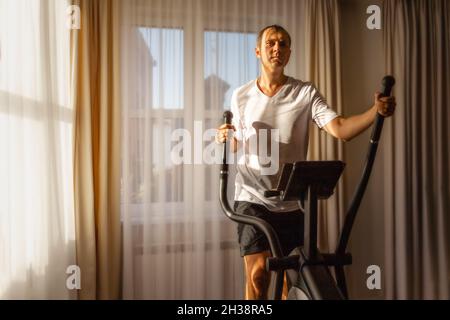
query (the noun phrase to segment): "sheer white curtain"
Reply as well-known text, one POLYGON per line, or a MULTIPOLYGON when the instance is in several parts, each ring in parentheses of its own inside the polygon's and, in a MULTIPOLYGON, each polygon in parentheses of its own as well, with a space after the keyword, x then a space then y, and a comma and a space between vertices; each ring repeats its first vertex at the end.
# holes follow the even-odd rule
POLYGON ((34 1, 0 0, 0 200, 0 299, 60 299, 75 298, 75 293, 66 288, 67 266, 75 264, 72 186, 72 111, 68 106, 69 31, 66 27, 66 14, 67 2, 59 0, 34 1))
MULTIPOLYGON (((222 112, 230 107, 230 95, 235 88, 257 77, 259 71, 254 52, 258 30, 270 24, 282 24, 291 34, 293 51, 287 74, 304 80, 304 26, 306 14, 303 1, 209 0, 187 0, 141 1, 123 1, 122 13, 123 23, 122 64, 123 98, 122 211, 124 244, 124 298, 173 299, 219 299, 244 298, 244 270, 237 243, 236 225, 226 218, 219 207, 218 196, 219 173, 217 164, 212 164, 207 155, 220 157, 221 148, 213 143, 214 130, 222 121, 222 112)), ((233 175, 230 179, 230 200, 234 196, 233 175)))

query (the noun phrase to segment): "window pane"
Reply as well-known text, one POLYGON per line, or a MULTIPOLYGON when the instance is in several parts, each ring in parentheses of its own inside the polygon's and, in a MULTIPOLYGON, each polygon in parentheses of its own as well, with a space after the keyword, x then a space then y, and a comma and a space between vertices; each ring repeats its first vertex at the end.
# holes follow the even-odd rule
POLYGON ((183 165, 174 163, 171 158, 171 150, 176 142, 171 141, 173 130, 184 128, 184 120, 181 118, 165 119, 153 119, 147 123, 143 117, 134 117, 129 119, 129 139, 128 144, 130 161, 127 170, 129 173, 129 188, 131 196, 130 203, 159 202, 179 202, 183 201, 183 184, 184 178, 183 165), (149 136, 153 137, 151 139, 145 138, 149 136))
POLYGON ((139 32, 143 39, 148 50, 153 68, 149 71, 152 73, 150 77, 151 83, 148 89, 149 100, 153 109, 182 109, 184 92, 183 87, 183 29, 159 28, 139 28, 139 32))
POLYGON ((205 59, 204 69, 205 85, 205 108, 209 110, 212 109, 228 109, 230 106, 231 95, 233 90, 238 87, 257 77, 258 71, 258 62, 254 52, 257 35, 253 33, 223 32, 205 31, 204 35, 205 45, 204 49, 205 59))

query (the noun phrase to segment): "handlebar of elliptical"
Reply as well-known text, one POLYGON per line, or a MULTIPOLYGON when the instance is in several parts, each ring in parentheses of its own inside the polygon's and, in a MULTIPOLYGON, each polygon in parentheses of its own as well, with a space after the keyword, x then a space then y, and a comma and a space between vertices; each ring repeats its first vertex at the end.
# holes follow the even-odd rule
MULTIPOLYGON (((219 199, 222 208, 227 217, 236 222, 252 225, 262 231, 268 239, 271 251, 273 257, 279 258, 283 257, 280 241, 271 225, 265 221, 259 218, 236 213, 232 210, 227 197, 229 167, 227 162, 228 142, 225 142, 223 148, 223 154, 220 175, 220 192, 219 199)), ((275 282, 272 293, 272 297, 275 301, 281 299, 281 295, 283 282, 283 271, 276 271, 275 282)), ((233 116, 230 111, 225 111, 224 118, 226 124, 231 124, 231 120, 233 116)))
MULTIPOLYGON (((363 196, 371 173, 377 150, 378 144, 383 126, 384 121, 384 117, 378 113, 377 114, 373 130, 371 136, 369 148, 367 155, 366 161, 361 179, 355 192, 353 198, 346 215, 344 224, 336 251, 337 254, 344 254, 348 243, 352 227, 363 196)), ((396 82, 393 76, 385 76, 382 81, 382 96, 385 97, 390 96, 392 88, 396 82)))

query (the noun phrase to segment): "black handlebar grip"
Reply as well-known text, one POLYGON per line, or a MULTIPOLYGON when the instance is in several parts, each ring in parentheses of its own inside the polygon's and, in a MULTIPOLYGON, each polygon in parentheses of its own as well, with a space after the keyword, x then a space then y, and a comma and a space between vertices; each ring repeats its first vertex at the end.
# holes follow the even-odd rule
POLYGON ((223 115, 225 125, 226 124, 231 124, 233 116, 232 112, 230 111, 225 111, 223 115))
MULTIPOLYGON (((222 167, 222 172, 228 172, 227 155, 227 140, 224 144, 223 148, 222 167)), ((223 115, 224 123, 227 124, 231 124, 233 116, 232 112, 230 111, 225 111, 223 115)))
MULTIPOLYGON (((384 117, 380 114, 378 112, 375 121, 375 125, 372 133, 371 142, 374 143, 378 143, 381 134, 382 126, 383 128, 384 117)), ((392 86, 393 87, 395 83, 395 78, 389 75, 384 77, 382 81, 381 94, 384 98, 391 95, 392 86)))
POLYGON ((393 76, 387 75, 389 76, 385 76, 382 81, 382 88, 381 92, 383 97, 386 97, 391 95, 391 90, 395 83, 395 79, 393 76))

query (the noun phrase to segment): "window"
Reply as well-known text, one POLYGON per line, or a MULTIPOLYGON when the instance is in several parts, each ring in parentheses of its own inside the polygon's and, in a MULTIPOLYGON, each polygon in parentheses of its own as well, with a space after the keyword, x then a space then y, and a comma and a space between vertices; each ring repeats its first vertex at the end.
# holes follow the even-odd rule
POLYGON ((238 87, 255 78, 258 74, 258 62, 253 50, 256 45, 257 34, 253 33, 223 32, 209 31, 205 31, 204 36, 204 55, 205 59, 204 63, 205 91, 205 108, 208 109, 216 107, 220 109, 229 109, 232 91, 238 87))
POLYGON ((150 70, 151 86, 149 85, 150 105, 145 107, 149 107, 156 109, 176 110, 183 109, 183 94, 184 90, 183 83, 183 56, 183 41, 184 33, 182 29, 162 28, 139 28, 139 32, 145 42, 147 48, 152 69, 150 70))
MULTIPOLYGON (((129 109, 128 128, 128 172, 131 203, 138 206, 144 204, 157 207, 164 202, 165 206, 173 204, 173 213, 182 213, 187 185, 187 173, 194 165, 175 164, 171 157, 172 148, 178 143, 171 140, 174 130, 192 127, 192 123, 187 122, 186 118, 201 121, 203 130, 217 127, 218 119, 223 111, 230 108, 231 94, 234 89, 255 78, 258 73, 258 63, 254 53, 257 35, 253 33, 227 32, 206 30, 201 36, 187 34, 183 28, 160 28, 152 26, 137 28, 136 42, 138 50, 139 64, 133 68, 140 95, 129 109), (185 43, 185 39, 195 37, 195 43, 203 43, 204 63, 199 67, 197 57, 192 54, 186 54, 186 50, 193 51, 189 44, 185 43), (204 105, 192 108, 186 102, 197 87, 203 87, 204 105), (195 86, 185 79, 192 79, 197 84, 203 82, 203 86, 195 86), (199 107, 203 109, 201 116, 193 114, 199 107), (192 70, 194 74, 185 75, 186 70, 192 70), (203 71, 196 74, 195 70, 203 71)), ((214 167, 205 165, 201 176, 195 178, 204 179, 204 205, 214 207, 212 189, 206 186, 217 182, 214 167)), ((204 142, 204 148, 211 142, 204 142)), ((193 131, 190 138, 194 138, 193 131)), ((142 211, 137 208, 136 212, 142 211)))
POLYGON ((168 202, 176 202, 183 201, 183 191, 182 184, 177 184, 177 190, 173 190, 171 185, 166 181, 183 181, 183 172, 180 166, 175 166, 171 160, 171 131, 184 127, 183 112, 184 105, 183 68, 183 30, 172 28, 138 28, 136 44, 139 50, 140 62, 144 61, 143 65, 137 67, 137 82, 141 87, 139 91, 145 94, 136 104, 130 107, 129 130, 129 138, 131 150, 130 166, 132 195, 131 199, 132 203, 142 203, 146 192, 144 188, 146 179, 152 181, 149 191, 150 202, 154 203, 159 201, 168 202), (145 139, 151 135, 152 139, 145 139), (149 145, 144 145, 150 141, 149 145), (152 164, 147 167, 148 163, 152 164))

